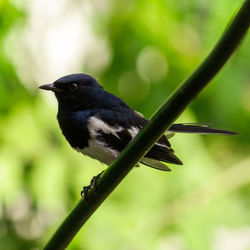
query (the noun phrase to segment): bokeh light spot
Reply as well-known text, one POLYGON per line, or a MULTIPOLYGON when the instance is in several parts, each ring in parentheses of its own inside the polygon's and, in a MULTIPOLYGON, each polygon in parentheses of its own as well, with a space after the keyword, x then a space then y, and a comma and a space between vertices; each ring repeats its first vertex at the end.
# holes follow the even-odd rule
POLYGON ((137 59, 137 70, 139 74, 142 78, 143 80, 154 83, 158 83, 162 81, 166 76, 168 71, 168 64, 166 59, 164 56, 157 47, 152 46, 148 46, 141 51, 140 52, 137 59))
POLYGON ((147 96, 149 92, 149 84, 141 80, 138 76, 135 71, 130 71, 125 73, 124 73, 119 80, 118 84, 118 88, 121 95, 124 99, 130 101, 128 102, 138 103, 142 102, 147 96))

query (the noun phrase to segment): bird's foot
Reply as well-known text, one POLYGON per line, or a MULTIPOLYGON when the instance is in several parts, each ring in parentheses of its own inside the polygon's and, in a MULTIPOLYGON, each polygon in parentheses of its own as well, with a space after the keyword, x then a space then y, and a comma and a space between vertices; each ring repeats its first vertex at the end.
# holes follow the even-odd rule
POLYGON ((102 172, 95 176, 91 179, 90 185, 86 186, 84 186, 82 192, 81 190, 81 195, 84 201, 85 200, 86 202, 88 194, 91 188, 93 189, 93 191, 97 190, 97 184, 100 178, 100 177, 104 171, 102 171, 102 172))

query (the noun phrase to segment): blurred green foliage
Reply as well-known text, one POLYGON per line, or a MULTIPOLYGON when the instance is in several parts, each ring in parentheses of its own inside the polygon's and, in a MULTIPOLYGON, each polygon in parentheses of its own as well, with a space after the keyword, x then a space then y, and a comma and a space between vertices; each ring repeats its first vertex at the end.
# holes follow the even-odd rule
MULTIPOLYGON (((189 109, 178 120, 182 122, 212 122, 218 127, 241 132, 240 136, 230 137, 187 135, 179 135, 170 140, 176 152, 185 164, 184 167, 172 166, 172 173, 165 173, 144 167, 133 170, 119 187, 89 221, 85 227, 72 242, 69 249, 155 249, 159 250, 168 249, 180 250, 185 249, 249 249, 250 217, 250 155, 250 131, 248 127, 250 120, 250 75, 249 70, 250 46, 249 35, 239 49, 209 87, 196 99, 189 109)), ((52 52, 45 46, 34 55, 33 42, 29 43, 22 38, 23 34, 34 36, 31 22, 46 21, 52 26, 51 15, 37 17, 33 15, 39 5, 39 1, 17 1, 1 0, 0 6, 0 249, 39 249, 47 240, 68 212, 79 199, 82 186, 87 185, 92 176, 100 172, 104 167, 99 163, 74 152, 66 143, 59 130, 56 119, 56 105, 52 95, 46 96, 37 90, 37 83, 24 79, 36 79, 41 85, 43 79, 34 68, 39 64, 38 69, 50 63, 44 56, 52 52)), ((121 97, 131 106, 149 118, 159 106, 202 60, 213 46, 231 17, 239 7, 241 1, 226 0, 214 1, 169 1, 157 0, 99 1, 87 2, 69 1, 46 2, 40 13, 46 13, 47 8, 55 8, 55 14, 61 8, 63 13, 57 22, 62 22, 69 14, 77 9, 81 10, 89 29, 100 42, 105 40, 104 49, 100 51, 97 47, 89 46, 84 56, 77 50, 71 57, 80 59, 75 71, 80 69, 97 77, 105 89, 121 97)), ((34 38, 42 44, 47 42, 43 32, 38 30, 34 38)), ((80 19, 73 19, 71 29, 67 30, 67 36, 73 36, 73 28, 80 19)), ((59 49, 61 55, 58 65, 64 58, 64 49, 72 44, 67 44, 59 49)), ((56 44, 63 43, 56 34, 52 38, 56 44)), ((61 74, 68 74, 62 67, 61 74)), ((87 31, 85 36, 81 42, 87 40, 87 31)))

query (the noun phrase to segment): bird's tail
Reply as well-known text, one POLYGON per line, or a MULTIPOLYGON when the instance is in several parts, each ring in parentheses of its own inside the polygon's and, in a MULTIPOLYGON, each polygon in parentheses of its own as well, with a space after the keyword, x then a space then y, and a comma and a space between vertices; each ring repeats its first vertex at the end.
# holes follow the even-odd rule
POLYGON ((209 123, 184 123, 180 124, 174 124, 168 129, 167 134, 170 134, 166 136, 169 138, 175 133, 190 133, 207 134, 226 135, 238 135, 238 133, 231 131, 215 128, 208 126, 212 124, 209 123))
MULTIPOLYGON (((145 156, 144 158, 140 160, 140 163, 144 164, 144 165, 164 171, 170 171, 170 168, 162 162, 170 163, 180 165, 182 165, 182 162, 175 155, 173 151, 170 147, 170 145, 167 140, 165 141, 158 141, 145 156)), ((204 123, 184 123, 182 124, 174 124, 166 131, 165 136, 168 138, 172 137, 176 133, 191 133, 206 134, 229 135, 237 135, 238 133, 226 130, 218 129, 209 126, 212 124, 204 123)))

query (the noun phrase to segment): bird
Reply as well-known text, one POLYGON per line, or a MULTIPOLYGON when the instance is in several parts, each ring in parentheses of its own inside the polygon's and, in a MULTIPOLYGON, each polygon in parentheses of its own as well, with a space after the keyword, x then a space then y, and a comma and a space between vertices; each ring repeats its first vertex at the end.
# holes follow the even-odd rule
MULTIPOLYGON (((121 99, 111 93, 105 91, 95 78, 87 74, 80 73, 63 76, 52 83, 39 86, 40 89, 54 92, 56 98, 58 102, 58 108, 57 119, 62 133, 72 148, 81 153, 99 161, 104 164, 109 165, 117 158, 124 149, 135 137, 138 133, 148 122, 144 116, 130 107, 121 99)), ((174 151, 171 146, 169 139, 176 133, 190 133, 207 134, 230 135, 236 135, 237 133, 230 131, 211 127, 209 123, 180 123, 171 125, 168 129, 144 156, 139 162, 145 165, 163 171, 170 171, 168 164, 183 165, 182 161, 176 156, 174 151)))

